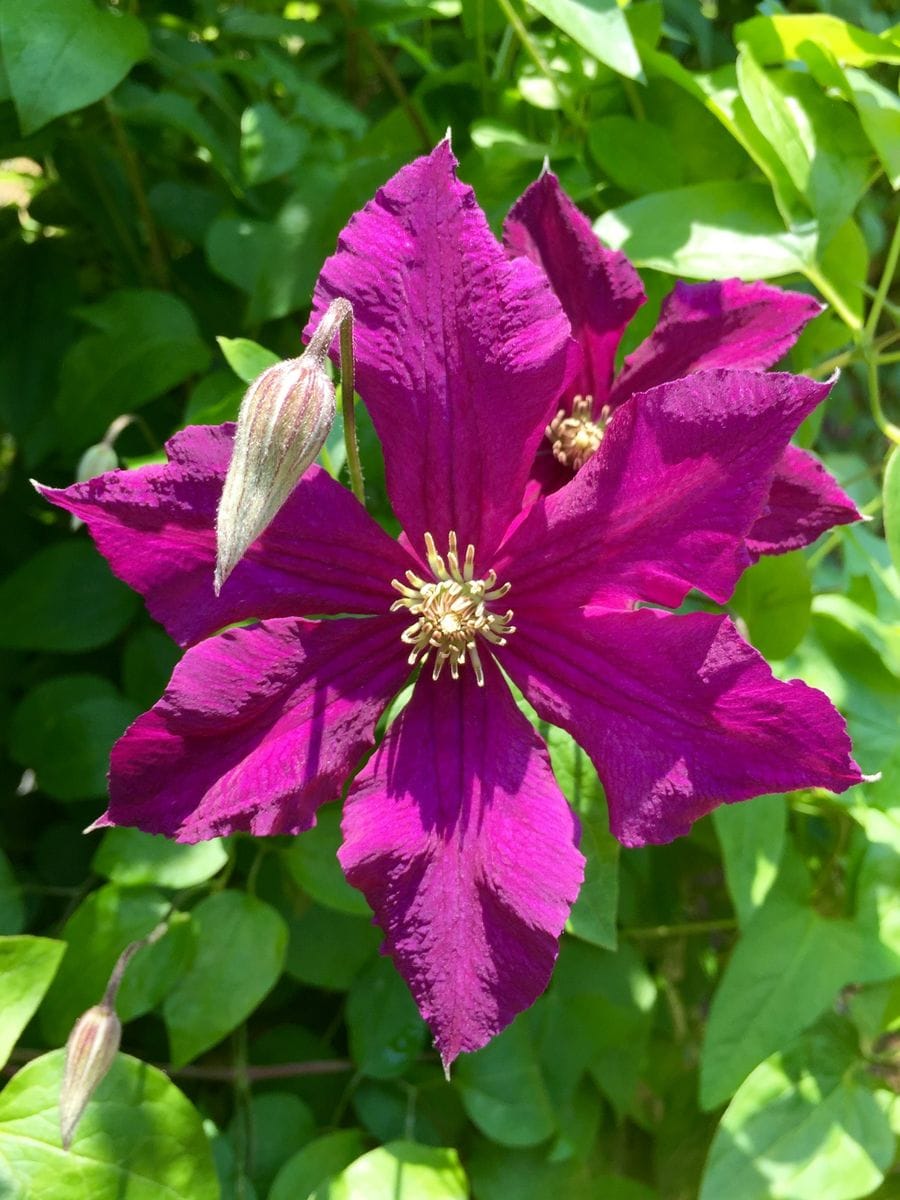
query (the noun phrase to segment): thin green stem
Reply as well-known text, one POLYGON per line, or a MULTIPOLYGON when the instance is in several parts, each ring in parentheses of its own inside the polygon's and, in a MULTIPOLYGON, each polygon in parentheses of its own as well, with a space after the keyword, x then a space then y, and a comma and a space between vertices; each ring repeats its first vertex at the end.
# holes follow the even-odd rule
POLYGON ((900 352, 897 352, 889 354, 876 356, 875 360, 879 366, 888 365, 898 362, 900 362, 900 352))
POLYGON ((859 340, 863 327, 862 319, 852 312, 843 299, 835 290, 828 279, 821 272, 817 266, 806 266, 803 273, 818 290, 853 333, 855 340, 859 340))
POLYGON ((499 5, 526 52, 541 73, 553 87, 559 99, 560 105, 567 117, 577 126, 583 126, 583 120, 565 97, 553 72, 531 35, 527 27, 513 7, 510 0, 498 0, 499 5))
POLYGON ((660 940, 678 937, 699 935, 719 931, 729 931, 737 928, 737 922, 735 918, 723 918, 710 920, 671 925, 661 925, 653 927, 642 927, 624 928, 620 930, 620 936, 635 940, 660 940))
POLYGON ((884 269, 869 312, 865 327, 865 334, 871 338, 874 334, 894 276, 900 256, 900 221, 897 221, 885 261, 884 269))
POLYGON ((354 364, 352 330, 352 310, 341 322, 340 332, 341 378, 341 400, 347 463, 351 486, 354 494, 361 504, 365 505, 365 490, 357 436, 354 391, 354 364))
POLYGON ((102 102, 113 134, 113 138, 122 161, 126 177, 146 235, 150 262, 151 277, 158 287, 165 289, 169 283, 168 264, 162 242, 152 213, 144 186, 139 163, 119 117, 108 97, 102 102))
POLYGON ((885 437, 896 445, 900 445, 900 428, 888 419, 884 412, 881 401, 880 385, 877 356, 868 350, 865 357, 867 362, 869 398, 873 419, 885 437))

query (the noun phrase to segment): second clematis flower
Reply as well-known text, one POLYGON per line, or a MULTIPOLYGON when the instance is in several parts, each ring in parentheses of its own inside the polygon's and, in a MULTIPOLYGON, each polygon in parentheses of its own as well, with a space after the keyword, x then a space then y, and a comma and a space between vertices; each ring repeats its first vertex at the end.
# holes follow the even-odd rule
MULTIPOLYGON (((627 326, 646 298, 640 278, 625 255, 601 245, 587 218, 563 191, 556 176, 547 169, 514 204, 503 227, 508 253, 529 258, 543 269, 570 320, 575 341, 572 373, 537 453, 529 496, 545 494, 563 485, 595 453, 611 415, 634 395, 692 373, 716 369, 761 371, 774 365, 791 347, 806 324, 823 310, 817 301, 807 295, 734 278, 698 284, 679 283, 663 301, 657 326, 615 372, 616 352, 627 326)), ((826 529, 860 519, 855 504, 811 453, 790 444, 781 456, 764 506, 748 535, 748 547, 754 557, 796 549, 812 542, 826 529)), ((731 403, 730 376, 723 375, 719 402, 724 409, 731 403)))
POLYGON ((345 488, 314 466, 215 595, 215 513, 232 446, 232 427, 190 428, 171 439, 168 464, 109 474, 45 496, 82 519, 116 572, 145 595, 150 611, 187 649, 161 701, 132 725, 112 751, 109 809, 99 823, 129 825, 189 842, 242 830, 261 835, 302 833, 349 782, 339 858, 349 880, 363 892, 447 1064, 484 1044, 545 989, 583 870, 577 822, 554 779, 545 746, 516 704, 507 676, 545 719, 569 730, 591 756, 606 790, 613 832, 627 846, 669 841, 718 804, 811 785, 842 791, 861 779, 841 718, 823 694, 798 681, 780 682, 724 615, 673 615, 656 606, 678 606, 692 587, 724 602, 752 557, 745 546, 793 430, 824 397, 829 386, 786 374, 730 373, 730 405, 721 405, 722 373, 713 370, 655 387, 614 413, 597 452, 565 487, 523 508, 531 467, 571 367, 570 325, 541 271, 524 257, 510 258, 494 238, 471 190, 458 182, 447 142, 394 177, 347 226, 316 287, 314 321, 338 295, 354 305, 358 384, 383 446, 389 497, 404 533, 392 540, 345 488), (360 771, 384 708, 412 677, 412 696, 360 771))

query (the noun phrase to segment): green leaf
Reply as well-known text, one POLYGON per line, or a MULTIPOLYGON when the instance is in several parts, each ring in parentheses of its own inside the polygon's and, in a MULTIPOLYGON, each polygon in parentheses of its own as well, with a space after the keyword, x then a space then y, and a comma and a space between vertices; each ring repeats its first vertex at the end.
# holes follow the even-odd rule
POLYGON ((779 1200, 856 1200, 877 1188, 894 1156, 894 1137, 885 1107, 864 1082, 851 1026, 832 1017, 798 1041, 788 1052, 777 1054, 755 1069, 738 1091, 724 1115, 712 1145, 699 1200, 779 1200))
POLYGON ((843 595, 826 593, 816 597, 813 603, 813 611, 817 614, 824 614, 843 626, 851 633, 862 637, 872 648, 888 670, 900 677, 900 621, 885 622, 873 612, 843 595))
POLYGON ((0 0, 0 39, 8 81, 24 135, 30 134, 58 116, 90 105, 111 91, 147 53, 150 46, 145 28, 137 18, 126 13, 99 9, 88 0, 0 0))
POLYGON ((598 165, 613 182, 630 194, 637 195, 678 187, 684 180, 678 151, 667 131, 651 122, 619 115, 600 118, 592 123, 589 130, 589 144, 591 153, 598 165), (647 170, 647 162, 655 164, 652 173, 647 170))
POLYGON ((885 537, 895 569, 900 573, 900 454, 895 450, 890 457, 884 472, 883 493, 885 537))
POLYGON ((460 1057, 454 1068, 455 1078, 467 1113, 474 1124, 493 1140, 508 1146, 534 1146, 548 1137, 556 1130, 556 1120, 545 1082, 542 1077, 536 1049, 528 1020, 521 1017, 478 1052, 460 1057))
POLYGON ((163 1012, 170 1039, 173 1063, 182 1065, 217 1043, 251 1014, 276 983, 282 971, 287 941, 287 929, 282 919, 274 909, 252 896, 230 890, 211 895, 199 903, 191 914, 198 950, 193 962, 166 999, 163 1012))
POLYGON ((9 733, 10 755, 23 766, 34 770, 39 787, 57 800, 70 801, 106 796, 109 756, 112 746, 139 713, 139 708, 123 698, 107 680, 91 675, 60 675, 31 690, 13 712, 9 733))
POLYGON ((236 338, 218 337, 217 340, 224 357, 234 373, 245 383, 251 383, 266 370, 280 361, 278 355, 248 338, 236 338))
POLYGON ((311 903, 301 915, 290 920, 290 939, 285 970, 295 979, 324 989, 346 991, 366 962, 376 954, 384 935, 368 919, 349 915, 311 903))
POLYGON ((805 58, 810 49, 824 48, 840 62, 852 66, 865 67, 880 62, 900 62, 900 48, 888 38, 875 35, 828 14, 806 15, 779 14, 774 16, 757 16, 735 27, 735 41, 747 44, 761 63, 776 63, 805 58))
POLYGON ((66 948, 65 943, 41 937, 18 936, 14 937, 0 937, 0 1032, 0 1067, 4 1066, 19 1036, 37 1009, 57 970, 66 948))
POLYGON ((354 1162, 315 1193, 316 1200, 467 1200, 469 1193, 465 1175, 455 1149, 429 1147, 405 1141, 396 1141, 369 1152, 354 1162))
MULTIPOLYGON (((869 264, 869 254, 865 238, 857 222, 852 218, 847 220, 835 234, 819 257, 818 270, 861 323, 863 315, 869 264)), ((846 326, 841 322, 844 343, 846 340, 846 326)), ((819 287, 818 278, 811 275, 811 281, 819 287)))
POLYGON ((723 261, 728 263, 728 271, 746 278, 766 279, 801 270, 812 260, 815 247, 815 231, 787 232, 767 186, 748 182, 721 181, 698 184, 646 196, 604 214, 593 226, 598 236, 612 248, 623 250, 637 266, 651 267, 664 272, 701 279, 721 278, 723 261))
POLYGON ((895 191, 900 187, 900 97, 859 70, 848 68, 844 73, 849 89, 863 128, 882 164, 888 179, 895 191))
POLYGON ((362 1074, 379 1079, 389 1079, 402 1075, 417 1058, 425 1043, 427 1031, 408 989, 390 959, 378 958, 356 978, 348 996, 346 1013, 351 1056, 362 1074))
POLYGON ((307 1200, 319 1187, 365 1153, 366 1145, 364 1136, 359 1130, 341 1130, 320 1137, 305 1146, 285 1162, 274 1181, 267 1200, 307 1200))
POLYGON ((100 439, 111 421, 123 412, 132 412, 178 385, 208 365, 210 354, 200 335, 190 309, 177 297, 155 290, 125 290, 113 293, 101 302, 81 311, 81 315, 99 331, 82 338, 67 354, 62 367, 56 410, 60 445, 82 447, 100 439))
POLYGON ((348 884, 337 860, 337 851, 341 843, 340 821, 341 811, 339 804, 328 804, 318 810, 316 825, 294 840, 282 854, 283 861, 294 881, 311 897, 327 907, 352 915, 371 915, 371 911, 363 895, 348 884))
POLYGON ((24 925, 25 917, 24 905, 21 892, 11 865, 3 850, 0 848, 0 935, 14 935, 20 933, 24 925))
MULTIPOLYGON (((62 938, 70 947, 41 1008, 40 1019, 44 1034, 51 1043, 64 1043, 77 1017, 101 999, 113 967, 126 946, 150 933, 169 912, 169 900, 160 892, 150 889, 120 889, 111 883, 89 894, 63 926, 62 938)), ((119 992, 117 1007, 120 1017, 126 1022, 151 1010, 183 972, 192 949, 186 919, 172 922, 168 931, 158 942, 139 951, 129 964, 119 992)))
POLYGON ((758 797, 742 803, 723 805, 713 811, 713 821, 722 850, 726 881, 739 923, 743 927, 764 902, 777 876, 785 841, 787 809, 784 797, 779 794, 758 797))
POLYGON ((152 835, 133 828, 118 827, 107 830, 91 864, 93 869, 113 882, 126 887, 149 885, 166 888, 189 888, 210 879, 228 862, 228 855, 220 838, 190 845, 176 843, 160 835, 152 835))
POLYGON ((528 0, 529 4, 601 62, 625 77, 635 79, 643 79, 640 59, 624 12, 614 0, 528 0))
POLYGON ((6 1200, 89 1197, 95 1200, 219 1200, 220 1193, 209 1146, 198 1112, 163 1072, 120 1053, 86 1109, 68 1153, 62 1153, 57 1111, 65 1053, 60 1049, 23 1066, 0 1095, 0 1191, 6 1200))
POLYGON ((751 920, 737 945, 713 999, 701 1062, 701 1105, 710 1110, 730 1096, 754 1067, 805 1029, 832 1004, 839 989, 851 981, 863 982, 883 964, 867 962, 863 938, 848 920, 826 919, 805 905, 774 896, 751 920))
POLYGON ((578 1161, 572 1158, 563 1159, 551 1149, 509 1149, 479 1137, 467 1153, 466 1165, 475 1195, 481 1200, 546 1200, 550 1197, 570 1200, 658 1200, 658 1192, 634 1180, 599 1171, 594 1161, 578 1161))
POLYGON ((248 185, 257 185, 274 179, 295 167, 304 153, 309 143, 309 135, 303 127, 284 120, 275 108, 266 103, 259 103, 246 108, 241 116, 241 136, 240 157, 243 176, 248 185))
POLYGON ((128 624, 139 603, 137 595, 113 577, 105 562, 86 539, 79 537, 56 543, 40 551, 0 582, 0 612, 4 613, 0 627, 0 647, 11 649, 25 649, 68 653, 94 649, 114 639, 128 624))
POLYGON ((315 1118, 309 1106, 297 1096, 285 1091, 267 1091, 250 1096, 248 1113, 238 1112, 232 1120, 230 1132, 234 1143, 239 1146, 245 1128, 250 1128, 251 1135, 247 1158, 252 1167, 252 1178, 262 1196, 266 1196, 281 1165, 297 1148, 310 1140, 316 1129, 315 1118))
POLYGON ((143 709, 152 707, 161 696, 182 651, 163 630, 149 625, 139 629, 128 638, 122 654, 121 673, 122 688, 126 695, 143 709))
POLYGON ((812 599, 812 587, 802 550, 782 555, 763 557, 742 575, 730 604, 746 623, 750 641, 769 659, 782 659, 792 652, 802 639, 809 625, 812 599))

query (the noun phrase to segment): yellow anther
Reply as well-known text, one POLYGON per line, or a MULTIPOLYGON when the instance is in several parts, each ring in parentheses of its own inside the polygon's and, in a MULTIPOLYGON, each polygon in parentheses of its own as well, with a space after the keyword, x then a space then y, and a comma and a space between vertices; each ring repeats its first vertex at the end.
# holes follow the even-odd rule
POLYGON ((604 435, 610 414, 609 406, 604 406, 596 420, 593 415, 593 397, 579 395, 574 398, 571 413, 561 408, 546 429, 546 436, 551 443, 552 451, 557 460, 577 472, 597 451, 604 435))

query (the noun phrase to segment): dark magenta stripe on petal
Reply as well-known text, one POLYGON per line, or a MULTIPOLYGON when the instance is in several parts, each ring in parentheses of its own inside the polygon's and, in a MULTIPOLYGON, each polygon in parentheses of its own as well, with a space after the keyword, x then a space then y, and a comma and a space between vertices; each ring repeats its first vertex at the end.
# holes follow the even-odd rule
POLYGON ((180 644, 190 644, 229 624, 248 619, 291 615, 386 612, 395 596, 389 581, 412 565, 405 551, 384 533, 353 496, 318 467, 311 467, 266 532, 252 546, 216 598, 212 587, 216 549, 215 515, 232 446, 233 426, 196 426, 176 434, 167 445, 167 464, 109 473, 65 489, 40 488, 46 498, 82 519, 116 574, 145 597, 149 611, 180 644))
POLYGON ((764 508, 776 466, 799 423, 826 395, 830 386, 792 375, 730 371, 702 372, 654 389, 616 410, 598 452, 565 488, 531 506, 492 563, 500 578, 513 584, 508 602, 518 617, 520 605, 572 607, 591 603, 619 607, 640 601, 677 606, 694 586, 721 603, 728 599, 741 572, 752 561, 744 541, 764 508))
POLYGON ((389 729, 383 744, 357 780, 346 805, 343 824, 345 843, 338 855, 350 881, 364 892, 386 936, 385 944, 408 983, 447 1066, 461 1052, 479 1049, 536 999, 548 983, 557 952, 558 939, 583 877, 583 859, 577 849, 578 823, 555 783, 544 746, 517 707, 495 664, 485 661, 486 686, 480 690, 468 668, 456 682, 445 673, 437 682, 421 676, 408 707, 389 729))
POLYGON ((748 547, 754 555, 782 553, 808 545, 830 528, 860 520, 861 516, 855 504, 826 469, 811 453, 790 445, 778 464, 764 511, 750 531, 748 547))
POLYGON ((510 253, 527 257, 544 270, 570 321, 573 335, 580 350, 580 361, 567 395, 592 395, 598 408, 606 401, 612 380, 615 355, 625 327, 646 298, 641 281, 625 254, 605 248, 595 234, 587 217, 570 201, 553 172, 546 172, 516 201, 504 224, 504 239, 510 253))
POLYGON ((387 483, 395 513, 419 553, 426 530, 432 533, 443 550, 452 528, 464 546, 471 541, 484 556, 494 550, 518 509, 538 444, 562 390, 570 344, 568 323, 543 274, 526 259, 509 260, 491 232, 471 190, 457 181, 450 147, 445 141, 430 155, 403 168, 349 224, 340 237, 337 253, 326 262, 317 285, 311 330, 331 300, 342 295, 354 308, 358 389, 369 410, 384 449, 387 483))
POLYGON ((610 394, 613 403, 621 403, 633 394, 702 369, 733 368, 760 370, 772 366, 791 348, 805 325, 822 311, 821 305, 812 297, 757 282, 747 284, 736 278, 692 285, 679 282, 663 302, 658 323, 648 338, 627 358, 610 394))
POLYGON ((777 681, 762 656, 745 642, 728 619, 710 614, 675 616, 651 609, 628 612, 574 616, 564 623, 554 613, 528 615, 503 651, 503 664, 543 718, 568 730, 591 756, 608 795, 612 833, 627 846, 667 842, 687 832, 694 821, 722 803, 743 800, 759 794, 817 786, 841 793, 862 778, 852 758, 844 722, 825 695, 800 681, 777 681))
POLYGON ((374 727, 387 702, 401 686, 409 671, 399 636, 403 626, 392 618, 313 621, 278 619, 224 633, 187 650, 161 700, 131 726, 112 749, 110 777, 110 807, 101 823, 132 826, 188 843, 242 830, 259 835, 298 833, 312 826, 319 805, 337 798, 364 751, 372 745, 374 727))

